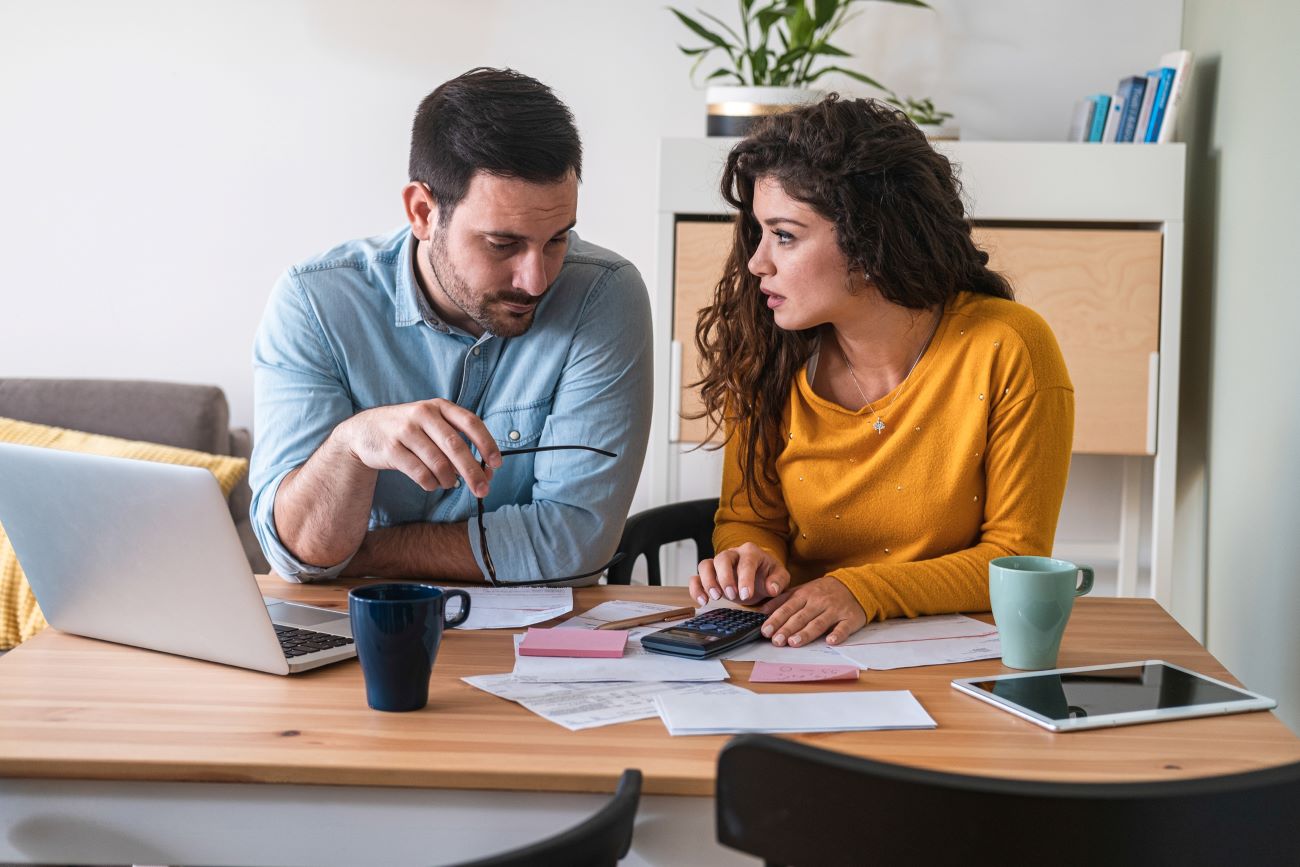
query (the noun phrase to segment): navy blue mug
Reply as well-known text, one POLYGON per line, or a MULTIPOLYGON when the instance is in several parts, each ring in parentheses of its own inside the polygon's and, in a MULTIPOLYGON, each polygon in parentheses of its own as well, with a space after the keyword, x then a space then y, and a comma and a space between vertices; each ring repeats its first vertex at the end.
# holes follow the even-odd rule
POLYGON ((427 705, 429 681, 444 627, 454 627, 464 622, 469 614, 471 599, 464 590, 444 590, 430 585, 410 583, 393 583, 356 587, 349 592, 349 609, 352 632, 363 674, 369 707, 377 710, 396 712, 419 710, 427 705), (455 596, 461 599, 460 610, 454 618, 446 618, 446 602, 455 596))

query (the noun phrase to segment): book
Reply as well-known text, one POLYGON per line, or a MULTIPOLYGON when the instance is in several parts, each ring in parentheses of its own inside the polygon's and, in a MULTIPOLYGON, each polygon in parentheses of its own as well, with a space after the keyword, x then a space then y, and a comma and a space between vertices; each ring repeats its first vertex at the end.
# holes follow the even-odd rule
POLYGON ((1092 118, 1090 130, 1087 142, 1101 142, 1110 101, 1109 94, 1098 94, 1090 98, 1095 102, 1095 108, 1092 118))
POLYGON ((1092 115, 1096 105, 1095 101, 1090 97, 1079 100, 1075 105, 1069 130, 1067 141, 1078 142, 1086 142, 1091 128, 1092 115))
POLYGON ((1169 89, 1174 77, 1174 70, 1163 66, 1159 71, 1159 82, 1148 125, 1143 140, 1147 143, 1156 143, 1167 104, 1169 89))
POLYGON ((1118 94, 1123 100, 1122 112, 1115 138, 1115 142, 1132 142, 1138 125, 1138 121, 1141 108, 1145 101, 1146 78, 1142 76, 1128 76, 1120 82, 1118 88, 1118 94))
POLYGON ((1115 142, 1120 123, 1120 119, 1125 107, 1124 95, 1117 93, 1111 97, 1101 141, 1104 143, 1115 142))
POLYGON ((1154 104, 1159 82, 1159 70, 1149 70, 1145 76, 1145 82, 1143 98, 1136 124, 1134 136, 1132 141, 1140 143, 1145 141, 1145 133, 1148 127, 1152 108, 1154 104))
POLYGON ((1159 143, 1167 143, 1174 140, 1179 105, 1189 88, 1192 69, 1192 53, 1184 49, 1164 54, 1160 59, 1161 67, 1173 69, 1174 73, 1156 140, 1159 143))

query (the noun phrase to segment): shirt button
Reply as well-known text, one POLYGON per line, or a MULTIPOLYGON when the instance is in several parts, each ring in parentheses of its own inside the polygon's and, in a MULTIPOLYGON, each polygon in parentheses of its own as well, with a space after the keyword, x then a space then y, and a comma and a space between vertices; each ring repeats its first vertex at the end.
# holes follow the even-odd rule
POLYGON ((471 349, 472 356, 473 355, 476 357, 480 356, 481 348, 476 346, 471 349))
POLYGON ((512 441, 518 441, 520 438, 520 433, 516 430, 511 430, 508 434, 508 438, 512 441))
POLYGON ((457 478, 454 483, 454 488, 459 489, 462 485, 462 480, 459 478, 457 478))

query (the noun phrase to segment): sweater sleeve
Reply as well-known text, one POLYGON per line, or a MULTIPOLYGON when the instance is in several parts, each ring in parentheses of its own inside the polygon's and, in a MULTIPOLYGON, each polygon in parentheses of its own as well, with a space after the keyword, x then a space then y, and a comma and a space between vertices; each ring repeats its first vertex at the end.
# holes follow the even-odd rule
POLYGON ((850 589, 866 613, 868 622, 894 617, 989 610, 988 563, 994 558, 1012 555, 1050 555, 1068 475, 1074 424, 1074 395, 1068 386, 1054 386, 1039 391, 1010 406, 990 420, 984 465, 986 480, 983 520, 974 546, 932 559, 906 563, 877 563, 839 568, 828 574, 850 589))
POLYGON ((756 491, 752 497, 744 482, 743 465, 746 431, 743 427, 735 430, 726 445, 720 503, 715 517, 714 548, 718 552, 751 542, 773 554, 785 566, 788 554, 789 515, 780 487, 763 489, 773 504, 763 502, 756 491))

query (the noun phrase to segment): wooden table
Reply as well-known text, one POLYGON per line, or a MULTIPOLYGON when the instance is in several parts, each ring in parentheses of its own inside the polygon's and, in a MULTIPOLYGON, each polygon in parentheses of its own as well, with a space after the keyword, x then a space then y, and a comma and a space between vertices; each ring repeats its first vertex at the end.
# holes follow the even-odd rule
MULTIPOLYGON (((344 863, 372 860, 374 840, 385 841, 385 863, 430 863, 466 857, 544 836, 594 809, 625 767, 642 769, 645 795, 631 863, 749 862, 713 843, 712 793, 716 758, 725 736, 670 738, 657 718, 573 733, 459 680, 466 675, 509 671, 513 663, 509 631, 451 632, 441 647, 425 711, 390 715, 368 710, 358 665, 349 661, 291 677, 267 675, 85 639, 50 630, 0 659, 0 816, 5 816, 0 860, 177 862, 344 863), (288 841, 286 828, 309 827, 311 840, 288 841), (190 835, 190 821, 206 828, 201 840, 190 835)), ((911 689, 938 724, 937 730, 815 734, 798 739, 833 749, 894 762, 986 775, 1057 780, 1144 780, 1199 777, 1300 761, 1300 740, 1267 712, 1055 735, 951 689, 952 678, 1006 672, 998 661, 863 673, 857 684, 748 684, 748 663, 726 663, 735 683, 763 692, 841 689, 911 689)), ((1158 658, 1234 683, 1232 676, 1150 599, 1079 599, 1059 655, 1061 667, 1158 658)), ((614 598, 687 604, 683 588, 597 587, 576 591, 575 611, 614 598)), ((348 584, 294 585, 264 577, 265 594, 344 609, 348 584)))

